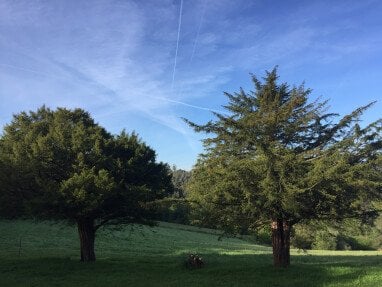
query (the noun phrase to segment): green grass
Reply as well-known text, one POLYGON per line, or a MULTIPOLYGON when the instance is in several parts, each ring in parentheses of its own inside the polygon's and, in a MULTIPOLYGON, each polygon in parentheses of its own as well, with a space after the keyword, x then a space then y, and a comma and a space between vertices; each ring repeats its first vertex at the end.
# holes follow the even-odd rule
POLYGON ((65 225, 46 223, 34 223, 27 221, 0 221, 0 286, 374 286, 382 286, 382 251, 309 251, 308 254, 292 250, 292 267, 285 269, 276 269, 272 267, 271 248, 252 244, 235 238, 226 238, 218 240, 219 233, 211 230, 166 223, 154 228, 144 227, 126 228, 120 231, 101 230, 97 235, 96 244, 97 262, 88 264, 79 262, 79 246, 76 229, 65 225), (182 263, 190 252, 201 254, 207 264, 203 269, 189 270, 183 267, 182 263))

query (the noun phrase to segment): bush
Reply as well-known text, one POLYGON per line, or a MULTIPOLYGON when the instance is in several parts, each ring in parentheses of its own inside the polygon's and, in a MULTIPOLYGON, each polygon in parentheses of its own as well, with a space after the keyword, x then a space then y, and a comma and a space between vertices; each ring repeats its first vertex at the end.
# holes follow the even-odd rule
POLYGON ((331 233, 326 230, 321 230, 316 233, 313 244, 312 245, 312 249, 325 250, 336 250, 337 246, 337 236, 331 233))
POLYGON ((263 228, 255 232, 254 237, 254 242, 258 244, 271 245, 272 245, 271 232, 270 227, 263 227, 263 228))
POLYGON ((291 238, 291 245, 296 248, 301 249, 312 249, 313 240, 309 237, 304 236, 299 234, 298 234, 291 238))
POLYGON ((378 249, 374 246, 376 241, 372 238, 358 237, 353 237, 341 234, 337 236, 337 250, 373 250, 378 249))
POLYGON ((291 238, 291 245, 296 248, 303 249, 315 249, 338 250, 374 250, 380 248, 382 245, 382 237, 377 227, 368 225, 361 225, 359 220, 349 219, 342 222, 336 222, 314 221, 306 223, 301 223, 294 226, 293 232, 291 238))
POLYGON ((337 242, 336 247, 337 250, 356 250, 357 242, 354 238, 348 236, 342 235, 338 235, 336 239, 337 242))
POLYGON ((158 211, 157 220, 173 223, 189 225, 190 224, 189 215, 190 211, 190 207, 188 203, 179 201, 178 202, 174 202, 169 204, 165 204, 158 206, 158 211))
POLYGON ((291 241, 291 245, 296 248, 301 249, 312 249, 312 246, 314 241, 316 230, 313 230, 311 226, 310 225, 302 224, 297 224, 292 231, 291 241))

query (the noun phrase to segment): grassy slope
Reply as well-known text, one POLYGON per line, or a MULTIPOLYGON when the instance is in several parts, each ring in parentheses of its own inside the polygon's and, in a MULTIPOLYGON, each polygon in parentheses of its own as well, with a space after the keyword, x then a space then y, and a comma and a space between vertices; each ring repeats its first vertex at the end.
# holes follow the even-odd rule
POLYGON ((101 231, 97 237, 96 244, 97 262, 86 264, 78 262, 79 254, 78 241, 75 228, 62 225, 43 223, 36 224, 26 221, 0 221, 0 286, 374 286, 380 286, 382 279, 382 252, 372 251, 366 252, 336 251, 314 251, 304 254, 293 251, 292 266, 287 269, 273 269, 270 248, 251 244, 234 238, 219 241, 216 232, 178 225, 166 224, 151 229, 147 227, 135 228, 133 233, 129 227, 121 231, 101 231), (202 255, 207 264, 204 269, 188 270, 181 265, 188 252, 196 252, 202 255), (19 257, 19 240, 21 236, 21 253, 19 257))

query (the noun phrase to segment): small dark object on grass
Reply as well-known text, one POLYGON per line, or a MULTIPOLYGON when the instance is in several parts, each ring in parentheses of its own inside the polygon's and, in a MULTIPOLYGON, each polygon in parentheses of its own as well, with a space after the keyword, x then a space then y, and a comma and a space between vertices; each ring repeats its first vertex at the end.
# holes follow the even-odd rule
POLYGON ((296 251, 299 253, 302 253, 306 255, 310 255, 306 249, 304 248, 300 248, 296 251))
POLYGON ((204 265, 205 264, 202 257, 196 254, 189 254, 186 261, 185 262, 185 266, 190 269, 198 268, 202 268, 204 265))

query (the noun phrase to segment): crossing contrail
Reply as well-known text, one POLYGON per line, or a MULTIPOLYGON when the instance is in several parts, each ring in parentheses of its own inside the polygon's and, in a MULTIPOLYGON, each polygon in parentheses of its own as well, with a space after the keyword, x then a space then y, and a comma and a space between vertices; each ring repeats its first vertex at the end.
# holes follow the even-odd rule
POLYGON ((22 67, 21 66, 17 66, 8 64, 0 63, 0 66, 5 67, 12 68, 10 69, 15 69, 39 75, 46 77, 54 78, 62 80, 62 78, 56 76, 51 74, 46 73, 31 69, 22 67))
POLYGON ((209 111, 219 113, 224 114, 225 112, 213 109, 200 106, 189 104, 181 101, 173 100, 167 98, 161 97, 153 97, 153 98, 168 102, 182 105, 193 108, 201 110, 209 111))
POLYGON ((171 88, 172 90, 173 88, 175 77, 177 62, 177 57, 179 45, 180 31, 181 27, 182 15, 183 4, 183 0, 181 0, 179 14, 178 29, 177 38, 175 54, 174 64, 173 73, 171 88))
POLYGON ((205 3, 204 1, 202 11, 199 23, 197 30, 197 31, 193 45, 193 48, 190 59, 189 64, 191 64, 196 50, 197 43, 199 36, 205 11, 205 3))
MULTIPOLYGON (((190 58, 188 63, 188 67, 190 66, 193 60, 195 53, 201 28, 205 12, 206 1, 203 2, 202 10, 197 30, 193 44, 193 46, 190 58)), ((178 96, 182 95, 183 93, 183 84, 181 84, 179 89, 178 96)))

